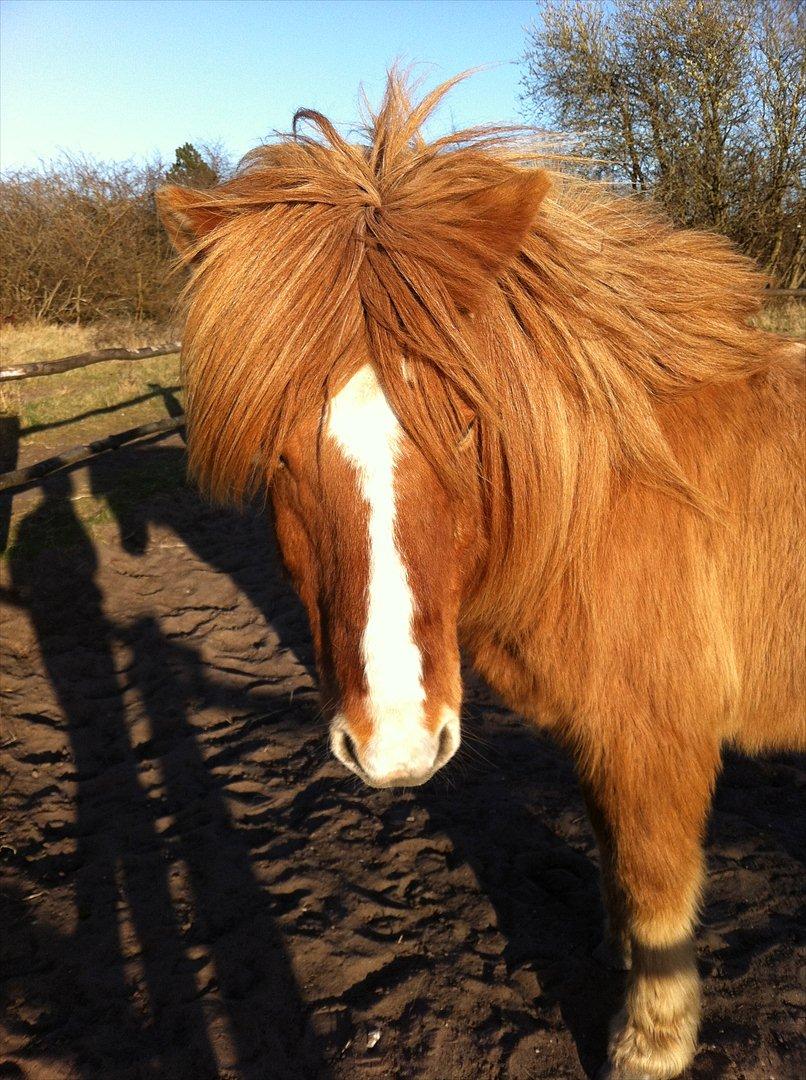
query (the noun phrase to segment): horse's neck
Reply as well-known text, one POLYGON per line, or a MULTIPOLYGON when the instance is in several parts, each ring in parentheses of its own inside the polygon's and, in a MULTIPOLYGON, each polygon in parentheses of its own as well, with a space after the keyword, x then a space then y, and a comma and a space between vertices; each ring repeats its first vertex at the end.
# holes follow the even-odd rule
MULTIPOLYGON (((793 450, 801 437, 805 396, 803 350, 785 347, 768 372, 700 387, 654 407, 658 423, 683 474, 715 510, 718 521, 720 506, 730 515, 746 511, 749 499, 762 497, 751 482, 758 469, 777 469, 776 461, 791 471, 799 468, 793 450)), ((602 512, 561 567, 547 581, 525 567, 520 578, 513 578, 492 565, 484 592, 469 603, 470 620, 477 629, 483 626, 500 641, 520 638, 526 626, 539 627, 541 633, 565 640, 583 634, 602 562, 619 557, 618 547, 625 529, 661 550, 664 521, 708 520, 699 510, 641 478, 612 466, 609 471, 609 489, 601 503, 602 512)))

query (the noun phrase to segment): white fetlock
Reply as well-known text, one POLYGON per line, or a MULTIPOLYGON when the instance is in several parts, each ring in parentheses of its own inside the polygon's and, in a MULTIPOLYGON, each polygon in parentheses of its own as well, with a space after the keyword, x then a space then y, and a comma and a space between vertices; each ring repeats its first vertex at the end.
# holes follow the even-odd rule
POLYGON ((673 1023, 648 1027, 640 1026, 623 1011, 615 1021, 609 1049, 609 1067, 608 1080, 673 1080, 681 1074, 690 1063, 695 1055, 698 1023, 696 1012, 692 1015, 682 1015, 673 1023))

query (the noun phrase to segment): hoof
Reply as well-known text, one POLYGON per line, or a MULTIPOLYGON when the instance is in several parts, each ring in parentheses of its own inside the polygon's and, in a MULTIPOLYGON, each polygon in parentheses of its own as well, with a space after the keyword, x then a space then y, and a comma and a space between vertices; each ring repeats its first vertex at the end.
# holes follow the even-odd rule
MULTIPOLYGON (((614 1072, 611 1064, 607 1062, 596 1072, 594 1080, 626 1080, 626 1074, 614 1072)), ((642 1074, 640 1080, 649 1080, 649 1074, 642 1074)), ((635 1080, 638 1078, 639 1074, 634 1074, 635 1080)), ((634 1080, 632 1076, 629 1080, 634 1080)))
POLYGON ((614 1071, 614 1067, 608 1062, 599 1069, 595 1075, 595 1080, 653 1080, 649 1073, 626 1073, 618 1071, 614 1071))

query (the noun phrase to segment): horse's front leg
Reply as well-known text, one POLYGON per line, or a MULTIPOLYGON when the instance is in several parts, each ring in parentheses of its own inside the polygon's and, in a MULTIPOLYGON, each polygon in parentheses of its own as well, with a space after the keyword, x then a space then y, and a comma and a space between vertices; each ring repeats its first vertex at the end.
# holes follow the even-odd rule
POLYGON ((594 954, 599 961, 613 970, 626 971, 631 968, 631 945, 626 898, 618 878, 613 839, 605 814, 596 797, 596 792, 583 782, 581 786, 587 809, 589 819, 596 837, 600 860, 600 883, 605 916, 605 931, 603 940, 594 954))
POLYGON ((682 1072, 695 1055, 700 1006, 700 996, 693 935, 703 877, 702 841, 719 754, 712 745, 694 747, 681 738, 639 740, 634 737, 617 747, 609 747, 597 771, 584 779, 597 833, 604 837, 605 893, 616 919, 614 933, 629 937, 631 961, 625 1005, 613 1024, 606 1075, 614 1080, 669 1080, 682 1072))

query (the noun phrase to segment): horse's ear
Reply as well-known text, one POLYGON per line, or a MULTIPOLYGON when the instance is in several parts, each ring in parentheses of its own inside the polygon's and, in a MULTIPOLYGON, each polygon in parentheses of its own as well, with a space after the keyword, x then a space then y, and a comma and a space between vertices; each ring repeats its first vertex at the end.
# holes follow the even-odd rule
POLYGON ((484 252, 484 260, 489 270, 496 272, 502 271, 520 251, 550 185, 549 175, 541 169, 523 170, 515 172, 499 183, 479 190, 463 200, 463 208, 467 213, 466 227, 471 231, 480 251, 484 252))
POLYGON ((219 203, 207 193, 176 185, 165 185, 156 191, 156 204, 161 221, 178 253, 182 256, 186 255, 213 229, 223 221, 224 215, 219 203))
MULTIPOLYGON (((522 249, 550 186, 549 174, 539 169, 516 169, 496 163, 493 170, 489 170, 484 182, 474 184, 468 193, 435 201, 432 211, 430 243, 432 264, 441 269, 444 283, 458 308, 472 314, 480 305, 486 289, 508 268, 522 249)), ((466 166, 457 152, 455 162, 440 162, 440 172, 444 174, 455 164, 457 171, 456 188, 467 187, 466 166)), ((447 187, 451 177, 439 176, 440 183, 447 187)))

